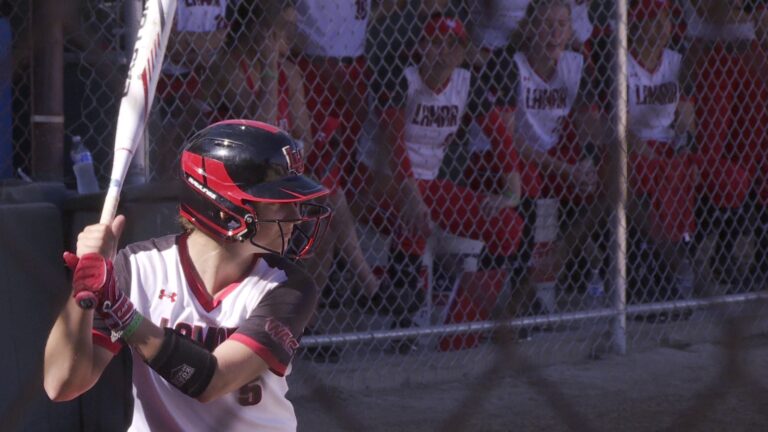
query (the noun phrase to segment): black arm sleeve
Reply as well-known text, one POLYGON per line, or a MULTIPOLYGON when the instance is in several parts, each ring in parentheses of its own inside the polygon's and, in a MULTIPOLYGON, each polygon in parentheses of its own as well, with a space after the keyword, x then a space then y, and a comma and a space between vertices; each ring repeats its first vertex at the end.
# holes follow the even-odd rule
POLYGON ((299 267, 283 258, 275 256, 264 257, 270 265, 282 269, 288 278, 267 293, 250 315, 230 338, 246 345, 267 362, 271 370, 279 376, 284 374, 298 347, 301 335, 315 309, 317 301, 317 292, 314 282, 299 267))

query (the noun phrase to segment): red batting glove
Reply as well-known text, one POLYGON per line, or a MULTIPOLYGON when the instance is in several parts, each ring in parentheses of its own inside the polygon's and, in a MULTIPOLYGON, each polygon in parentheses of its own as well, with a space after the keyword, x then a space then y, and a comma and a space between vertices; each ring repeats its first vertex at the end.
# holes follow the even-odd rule
POLYGON ((119 333, 130 323, 136 312, 134 306, 127 295, 117 287, 113 270, 113 263, 96 253, 88 253, 79 258, 71 252, 65 252, 63 258, 68 267, 74 271, 73 282, 73 296, 81 307, 85 309, 95 308, 110 329, 114 332, 119 333))

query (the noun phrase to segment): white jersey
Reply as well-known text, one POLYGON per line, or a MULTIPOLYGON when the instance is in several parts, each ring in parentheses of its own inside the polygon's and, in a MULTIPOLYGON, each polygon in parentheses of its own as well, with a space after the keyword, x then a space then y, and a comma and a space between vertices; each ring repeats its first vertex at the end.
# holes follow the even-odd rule
POLYGON ((557 144, 561 137, 562 125, 571 111, 580 89, 584 65, 584 60, 581 54, 565 50, 561 55, 554 75, 547 80, 539 76, 530 65, 524 53, 519 52, 514 55, 514 63, 518 73, 516 93, 515 109, 515 136, 531 147, 540 151, 546 152, 557 144))
POLYGON ((256 309, 258 316, 266 312, 260 302, 271 303, 282 295, 279 291, 291 281, 307 281, 290 276, 296 267, 285 267, 283 258, 270 256, 254 259, 253 269, 238 283, 234 283, 212 298, 205 289, 189 257, 186 246, 186 235, 164 237, 134 244, 121 251, 115 261, 115 273, 121 290, 130 290, 130 297, 138 312, 156 325, 173 328, 199 342, 211 351, 227 339, 235 340, 249 347, 269 364, 270 370, 239 390, 204 404, 183 394, 150 368, 137 354, 133 352, 133 393, 135 399, 133 421, 129 431, 270 431, 279 432, 296 431, 296 420, 292 404, 284 397, 288 389, 285 376, 290 370, 290 360, 298 343, 292 335, 304 328, 307 322, 285 323, 285 319, 267 318, 260 332, 243 333, 244 322, 256 309))
POLYGON ((631 131, 643 140, 652 140, 670 142, 674 137, 673 125, 676 110, 681 94, 679 80, 682 58, 679 53, 669 50, 664 50, 661 61, 655 71, 649 71, 638 62, 632 54, 628 55, 628 125, 631 131))
POLYGON ((459 127, 469 99, 471 75, 466 69, 458 68, 454 70, 447 85, 438 92, 431 89, 423 82, 416 67, 405 68, 405 77, 407 81, 407 91, 405 107, 405 122, 404 139, 414 178, 431 180, 437 177, 446 149, 459 127))
POLYGON ((306 45, 303 50, 306 54, 329 57, 357 57, 364 54, 366 35, 366 30, 370 13, 370 0, 296 0, 296 7, 298 18, 297 22, 300 33, 306 37, 306 45))
POLYGON ((178 2, 176 14, 176 31, 195 32, 199 33, 206 32, 210 32, 227 28, 226 14, 227 0, 182 0, 178 2))

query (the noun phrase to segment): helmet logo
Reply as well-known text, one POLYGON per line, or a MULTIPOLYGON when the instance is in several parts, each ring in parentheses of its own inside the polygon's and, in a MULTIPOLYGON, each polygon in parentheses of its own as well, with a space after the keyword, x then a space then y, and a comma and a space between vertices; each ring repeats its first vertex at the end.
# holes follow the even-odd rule
POLYGON ((197 189, 210 198, 210 199, 215 200, 217 199, 217 195, 213 192, 201 184, 192 177, 191 176, 187 176, 187 180, 197 189))
POLYGON ((282 151, 286 159, 289 172, 294 175, 299 175, 303 173, 304 169, 304 162, 302 153, 299 147, 290 145, 282 147, 282 151))

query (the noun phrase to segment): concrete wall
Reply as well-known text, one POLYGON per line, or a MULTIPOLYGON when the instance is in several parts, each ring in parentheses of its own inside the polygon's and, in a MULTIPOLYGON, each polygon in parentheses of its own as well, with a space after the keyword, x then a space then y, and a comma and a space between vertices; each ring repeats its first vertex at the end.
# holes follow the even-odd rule
MULTIPOLYGON (((132 411, 130 392, 130 357, 126 350, 113 360, 95 387, 74 401, 63 403, 52 403, 45 394, 42 385, 42 365, 45 342, 49 331, 70 290, 68 275, 61 259, 62 251, 73 248, 73 241, 82 227, 98 220, 103 195, 79 197, 66 190, 61 184, 7 184, 0 184, 0 312, 0 327, 6 334, 4 347, 0 351, 0 368, 3 372, 0 387, 0 431, 123 431, 129 423, 132 411)), ((150 237, 178 231, 175 187, 171 185, 148 185, 124 191, 119 212, 126 215, 128 222, 121 244, 125 244, 150 237)))

